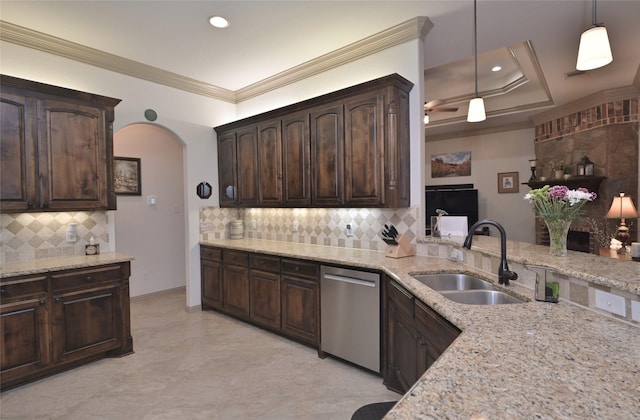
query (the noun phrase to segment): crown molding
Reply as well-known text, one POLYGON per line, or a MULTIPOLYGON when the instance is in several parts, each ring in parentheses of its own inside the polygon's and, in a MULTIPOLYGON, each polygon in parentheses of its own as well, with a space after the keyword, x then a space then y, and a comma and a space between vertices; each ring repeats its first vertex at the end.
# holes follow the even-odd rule
POLYGON ((265 79, 235 91, 226 89, 99 50, 4 21, 0 20, 0 40, 69 59, 144 80, 204 96, 236 104, 243 101, 283 87, 309 77, 418 38, 423 39, 433 26, 432 22, 426 17, 417 17, 390 28, 265 79))
POLYGON ((423 39, 434 25, 427 17, 417 17, 358 41, 318 57, 299 65, 253 84, 247 86, 236 91, 238 103, 324 72, 390 48, 418 38, 423 39))
POLYGON ((462 129, 441 134, 431 135, 427 132, 425 134, 425 142, 433 142, 445 140, 456 139, 467 137, 477 136, 489 134, 502 133, 510 131, 533 128, 534 126, 531 121, 519 121, 521 122, 508 123, 480 129, 462 129))
POLYGON ((532 116, 530 119, 537 125, 563 117, 604 103, 636 97, 640 96, 640 90, 635 86, 631 85, 617 88, 600 91, 577 100, 551 109, 532 116))
POLYGON ((119 73, 193 93, 229 102, 235 102, 235 92, 225 89, 141 63, 53 36, 0 20, 0 40, 26 47, 119 73))

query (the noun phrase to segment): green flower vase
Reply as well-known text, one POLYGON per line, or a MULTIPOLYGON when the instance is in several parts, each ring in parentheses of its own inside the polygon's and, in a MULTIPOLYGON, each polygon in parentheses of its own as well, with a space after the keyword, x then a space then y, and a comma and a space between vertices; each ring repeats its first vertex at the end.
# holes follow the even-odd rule
POLYGON ((568 220, 559 220, 549 221, 545 220, 549 235, 550 244, 549 253, 552 256, 564 257, 567 256, 567 235, 572 221, 568 220))

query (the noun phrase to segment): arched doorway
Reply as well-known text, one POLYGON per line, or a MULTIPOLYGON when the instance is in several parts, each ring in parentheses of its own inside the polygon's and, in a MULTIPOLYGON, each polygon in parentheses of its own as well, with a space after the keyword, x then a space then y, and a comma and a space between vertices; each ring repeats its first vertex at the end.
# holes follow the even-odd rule
POLYGON ((118 195, 115 216, 115 244, 117 252, 135 257, 131 266, 130 293, 133 297, 186 286, 186 271, 185 250, 186 242, 185 219, 184 168, 184 144, 173 132, 157 125, 141 123, 123 127, 114 134, 114 156, 140 158, 141 162, 141 196, 118 195))

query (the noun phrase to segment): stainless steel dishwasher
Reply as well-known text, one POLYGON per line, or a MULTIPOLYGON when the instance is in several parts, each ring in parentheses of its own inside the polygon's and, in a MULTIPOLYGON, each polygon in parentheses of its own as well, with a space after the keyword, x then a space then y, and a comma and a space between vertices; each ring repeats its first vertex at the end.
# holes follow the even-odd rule
POLYGON ((320 350, 376 372, 380 373, 380 275, 376 273, 352 270, 328 266, 321 266, 321 339, 320 350))

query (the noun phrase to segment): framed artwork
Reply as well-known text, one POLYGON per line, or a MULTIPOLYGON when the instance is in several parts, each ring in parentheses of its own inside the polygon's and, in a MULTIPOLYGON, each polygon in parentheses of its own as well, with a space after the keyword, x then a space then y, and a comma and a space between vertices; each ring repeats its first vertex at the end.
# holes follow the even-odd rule
POLYGON ((113 170, 114 176, 114 189, 116 194, 121 195, 132 195, 141 196, 141 158, 118 157, 114 157, 114 166, 113 170))
POLYGON ((470 150, 465 152, 459 152, 440 154, 435 154, 431 155, 431 174, 432 178, 462 176, 471 176, 471 154, 470 150))
POLYGON ((519 193, 519 172, 506 172, 504 173, 498 173, 498 193, 519 193))

